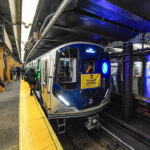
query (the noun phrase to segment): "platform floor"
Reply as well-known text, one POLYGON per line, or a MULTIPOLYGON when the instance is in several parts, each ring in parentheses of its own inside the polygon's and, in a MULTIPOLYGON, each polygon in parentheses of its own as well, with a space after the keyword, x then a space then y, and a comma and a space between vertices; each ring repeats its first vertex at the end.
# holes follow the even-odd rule
POLYGON ((35 98, 34 96, 30 96, 30 91, 29 86, 26 82, 22 80, 21 82, 20 95, 20 101, 19 120, 19 150, 61 150, 63 149, 57 137, 45 115, 38 102, 35 98))
POLYGON ((19 145, 18 126, 19 106, 20 82, 21 81, 14 81, 12 82, 7 84, 4 93, 0 93, 0 150, 9 150, 15 145, 19 145))

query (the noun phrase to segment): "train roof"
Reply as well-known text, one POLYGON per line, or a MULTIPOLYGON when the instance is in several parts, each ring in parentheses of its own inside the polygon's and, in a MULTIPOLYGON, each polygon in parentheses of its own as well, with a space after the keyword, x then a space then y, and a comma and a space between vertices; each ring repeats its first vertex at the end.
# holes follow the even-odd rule
POLYGON ((42 56, 44 56, 59 49, 70 45, 79 44, 89 44, 101 47, 101 48, 106 49, 104 47, 95 43, 90 42, 78 41, 74 41, 76 42, 71 42, 63 44, 52 49, 38 57, 31 61, 37 60, 42 56))

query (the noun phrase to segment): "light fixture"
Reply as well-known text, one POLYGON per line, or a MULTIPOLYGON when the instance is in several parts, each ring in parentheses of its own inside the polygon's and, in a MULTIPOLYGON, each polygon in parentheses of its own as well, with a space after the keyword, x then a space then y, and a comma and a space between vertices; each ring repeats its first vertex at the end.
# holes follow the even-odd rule
POLYGON ((96 51, 92 48, 87 48, 86 51, 86 53, 95 53, 96 51))
POLYGON ((22 3, 22 20, 21 35, 21 42, 22 40, 21 47, 21 52, 22 62, 23 60, 25 51, 24 50, 25 46, 29 39, 28 40, 29 36, 29 35, 32 25, 35 14, 39 0, 23 0, 22 3))
POLYGON ((102 65, 102 72, 103 74, 107 74, 109 69, 109 66, 107 62, 103 62, 102 65))
POLYGON ((60 95, 58 97, 61 102, 62 102, 67 106, 69 106, 70 105, 68 101, 66 101, 66 99, 60 95))

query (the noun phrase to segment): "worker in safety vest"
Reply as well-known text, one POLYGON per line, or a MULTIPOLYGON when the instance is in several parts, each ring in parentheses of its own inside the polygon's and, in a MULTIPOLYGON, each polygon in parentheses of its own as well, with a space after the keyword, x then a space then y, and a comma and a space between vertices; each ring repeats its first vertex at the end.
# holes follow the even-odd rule
POLYGON ((90 64, 89 63, 85 71, 87 73, 93 73, 93 66, 90 64))

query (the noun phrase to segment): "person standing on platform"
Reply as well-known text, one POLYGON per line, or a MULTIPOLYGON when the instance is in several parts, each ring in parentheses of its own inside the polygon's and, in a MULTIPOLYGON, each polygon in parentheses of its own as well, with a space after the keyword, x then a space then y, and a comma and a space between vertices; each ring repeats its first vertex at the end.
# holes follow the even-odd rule
POLYGON ((20 67, 16 67, 17 77, 16 81, 18 79, 19 81, 20 77, 20 73, 21 73, 20 67))
POLYGON ((5 85, 1 77, 0 78, 0 87, 1 85, 4 89, 5 85))
POLYGON ((27 81, 30 87, 30 95, 33 95, 33 92, 35 88, 36 84, 36 80, 37 76, 35 71, 34 68, 30 68, 26 73, 27 77, 27 81))
POLYGON ((12 66, 10 66, 10 77, 12 81, 13 79, 13 75, 12 70, 12 66))
POLYGON ((11 68, 12 76, 12 80, 15 80, 16 78, 16 69, 14 64, 11 68))
POLYGON ((24 79, 25 70, 24 65, 21 69, 22 80, 23 79, 24 79))
POLYGON ((85 72, 88 73, 93 73, 93 66, 90 64, 88 64, 86 69, 85 72))

